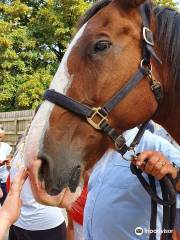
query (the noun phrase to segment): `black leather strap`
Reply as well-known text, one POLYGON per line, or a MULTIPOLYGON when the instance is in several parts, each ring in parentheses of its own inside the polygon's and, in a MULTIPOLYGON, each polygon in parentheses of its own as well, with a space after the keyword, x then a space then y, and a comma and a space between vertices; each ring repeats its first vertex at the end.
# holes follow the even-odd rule
POLYGON ((142 17, 142 21, 143 43, 142 54, 146 64, 150 64, 150 60, 152 56, 159 64, 162 64, 162 62, 155 52, 153 47, 154 45, 154 40, 152 31, 150 29, 150 23, 151 19, 149 9, 146 4, 142 4, 140 7, 140 13, 142 17))
MULTIPOLYGON (((158 197, 156 192, 156 188, 154 187, 153 178, 150 174, 149 176, 150 184, 146 181, 142 174, 141 170, 131 163, 130 167, 133 174, 135 174, 138 178, 145 190, 147 191, 151 198, 151 209, 152 207, 151 216, 151 220, 150 225, 151 229, 155 229, 157 214, 157 203, 163 206, 163 220, 162 229, 169 230, 173 230, 174 228, 175 219, 176 205, 176 195, 175 182, 170 175, 165 176, 160 182, 162 194, 162 199, 158 197)), ((172 240, 172 233, 163 233, 162 236, 162 240, 172 240)), ((149 235, 149 240, 156 240, 156 235, 157 234, 153 233, 149 235)))
MULTIPOLYGON (((172 205, 164 206, 163 207, 163 218, 162 229, 168 230, 167 233, 163 233, 162 236, 162 240, 172 240, 172 233, 174 229, 175 224, 176 208, 176 200, 172 205), (170 230, 171 232, 168 231, 170 230)), ((162 182, 160 182, 162 194, 163 198, 165 201, 169 199, 169 195, 167 190, 167 186, 162 182)), ((176 188, 175 183, 175 182, 170 175, 167 175, 172 185, 170 186, 169 187, 173 189, 174 192, 176 188)))
MULTIPOLYGON (((150 230, 154 230, 153 231, 150 235, 149 240, 156 240, 156 233, 155 233, 157 222, 157 205, 156 200, 155 202, 152 198, 151 200, 151 213, 150 226, 150 230)), ((156 187, 155 178, 153 176, 149 175, 148 176, 150 185, 152 189, 155 193, 157 195, 156 187)))
POLYGON ((135 74, 122 89, 117 92, 108 102, 104 104, 103 109, 105 109, 108 113, 121 101, 127 96, 129 92, 131 92, 134 87, 149 73, 146 69, 142 68, 135 73, 135 74))
POLYGON ((161 180, 160 181, 166 186, 166 190, 168 191, 169 196, 168 200, 165 201, 156 195, 156 194, 152 189, 148 182, 145 179, 142 174, 142 171, 139 169, 133 164, 131 164, 131 169, 132 173, 136 175, 143 186, 145 190, 146 190, 153 200, 157 202, 159 204, 163 206, 173 205, 176 201, 176 192, 174 188, 172 187, 172 183, 168 176, 165 177, 161 180))
POLYGON ((56 90, 50 89, 46 91, 44 95, 44 100, 47 100, 57 105, 69 110, 74 113, 80 116, 86 117, 90 117, 91 116, 93 112, 91 108, 89 106, 82 104, 79 102, 71 98, 60 93, 55 91, 56 90))
POLYGON ((142 140, 142 136, 143 136, 149 122, 149 120, 147 121, 140 126, 142 127, 140 127, 138 132, 130 146, 131 148, 135 148, 140 142, 141 138, 142 140))

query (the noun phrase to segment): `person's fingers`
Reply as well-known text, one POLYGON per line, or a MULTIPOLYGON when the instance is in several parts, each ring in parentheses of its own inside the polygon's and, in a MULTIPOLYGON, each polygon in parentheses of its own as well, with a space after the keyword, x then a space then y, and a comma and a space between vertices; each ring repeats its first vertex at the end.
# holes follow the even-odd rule
POLYGON ((169 173, 170 170, 169 169, 166 164, 164 167, 162 167, 158 174, 155 175, 155 178, 159 180, 160 180, 169 173))
POLYGON ((72 193, 69 189, 70 188, 67 188, 63 198, 60 204, 59 203, 59 207, 62 207, 68 209, 66 210, 70 210, 70 209, 72 205, 72 203, 74 203, 80 195, 81 193, 81 191, 78 187, 75 192, 76 193, 72 193))
POLYGON ((135 158, 133 162, 136 164, 134 165, 141 166, 146 160, 147 159, 148 159, 152 156, 153 152, 151 151, 144 151, 144 152, 140 154, 135 158))
POLYGON ((0 189, 0 198, 4 197, 3 196, 3 192, 1 188, 0 189))
POLYGON ((152 155, 148 160, 146 164, 145 162, 145 171, 150 174, 155 170, 157 170, 155 168, 156 164, 159 164, 157 163, 161 160, 160 159, 159 155, 152 155))
POLYGON ((174 180, 175 178, 176 180, 177 174, 177 170, 170 162, 165 166, 167 167, 166 174, 164 175, 170 174, 174 180))
POLYGON ((157 164, 155 164, 153 169, 151 173, 151 175, 155 176, 159 174, 163 167, 165 167, 167 164, 167 162, 163 160, 159 160, 159 161, 155 163, 157 164))
POLYGON ((155 166, 156 162, 158 162, 160 158, 159 154, 156 153, 151 151, 146 151, 142 153, 134 160, 133 159, 133 164, 134 164, 139 167, 142 171, 144 171, 149 174, 151 174, 154 168, 154 164, 155 166))

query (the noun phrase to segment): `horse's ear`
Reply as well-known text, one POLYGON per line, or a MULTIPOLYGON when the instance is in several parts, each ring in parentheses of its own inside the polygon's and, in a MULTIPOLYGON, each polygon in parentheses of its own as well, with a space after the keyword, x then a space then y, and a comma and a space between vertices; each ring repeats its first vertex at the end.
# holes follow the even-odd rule
POLYGON ((126 8, 133 8, 137 7, 145 2, 147 0, 115 0, 115 1, 120 3, 120 4, 126 8))

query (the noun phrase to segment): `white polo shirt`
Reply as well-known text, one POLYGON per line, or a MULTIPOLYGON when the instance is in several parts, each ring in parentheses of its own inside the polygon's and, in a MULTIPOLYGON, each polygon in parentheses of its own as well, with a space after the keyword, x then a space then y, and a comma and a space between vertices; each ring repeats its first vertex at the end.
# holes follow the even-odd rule
MULTIPOLYGON (((7 156, 11 153, 12 149, 10 145, 6 143, 2 142, 0 144, 0 161, 2 161, 6 160, 7 156)), ((7 179, 9 172, 7 169, 6 165, 2 166, 0 168, 0 179, 2 183, 5 183, 7 179)))
MULTIPOLYGON (((60 208, 42 205, 40 204, 34 199, 30 185, 29 179, 27 179, 23 187, 21 194, 22 205, 21 210, 21 214, 19 218, 15 224, 14 225, 23 229, 32 231, 45 230, 54 228, 60 225, 64 222, 64 217, 60 208)), ((23 157, 23 143, 22 143, 12 163, 12 166, 10 172, 10 177, 12 181, 14 177, 19 170, 24 166, 23 157)))

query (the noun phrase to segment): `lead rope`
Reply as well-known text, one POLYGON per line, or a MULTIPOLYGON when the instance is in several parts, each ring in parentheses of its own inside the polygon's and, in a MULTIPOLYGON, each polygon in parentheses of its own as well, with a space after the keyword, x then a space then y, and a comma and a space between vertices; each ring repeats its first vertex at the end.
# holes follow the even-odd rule
MULTIPOLYGON (((141 183, 145 189, 149 194, 151 197, 151 213, 150 228, 151 232, 149 238, 149 240, 156 240, 157 208, 157 203, 163 205, 163 217, 162 230, 165 230, 162 234, 162 240, 171 240, 172 238, 172 233, 169 233, 170 230, 171 232, 174 228, 175 221, 176 203, 176 192, 173 179, 170 176, 166 176, 162 181, 161 179, 160 183, 163 199, 159 203, 159 199, 156 198, 157 194, 156 189, 155 178, 148 174, 149 182, 151 184, 145 183, 145 179, 143 179, 142 172, 132 164, 131 163, 131 167, 132 172, 136 175, 141 183), (169 189, 169 192, 166 190, 169 189)), ((160 83, 155 80, 152 76, 152 72, 148 77, 151 82, 152 82, 152 86, 151 87, 154 94, 158 103, 158 108, 156 112, 157 112, 159 108, 160 102, 163 96, 161 87, 160 83)), ((148 121, 142 125, 142 132, 138 133, 131 145, 131 148, 135 148, 139 143, 147 125, 148 121)))
POLYGON ((170 227, 169 215, 170 216, 174 218, 175 217, 174 212, 176 209, 176 191, 173 184, 170 176, 165 176, 161 181, 160 179, 160 184, 163 184, 164 188, 163 190, 161 187, 163 197, 162 199, 158 197, 156 193, 156 189, 154 183, 152 182, 156 180, 150 174, 151 180, 150 184, 146 181, 142 174, 143 172, 138 168, 134 165, 132 163, 130 167, 132 172, 132 173, 136 175, 138 178, 140 182, 151 198, 151 205, 152 209, 151 214, 151 218, 150 225, 152 232, 149 237, 150 240, 156 240, 156 232, 152 230, 156 230, 157 208, 157 203, 163 206, 164 206, 163 217, 163 227, 165 228, 161 229, 166 231, 162 234, 162 240, 171 240, 172 238, 172 234, 167 232, 170 230, 173 230, 174 226, 174 219, 170 227), (171 213, 168 212, 171 210, 171 213), (168 219, 165 218, 168 217, 168 219))

